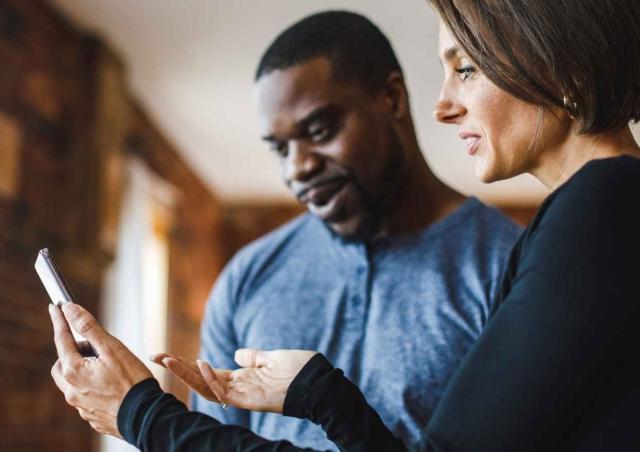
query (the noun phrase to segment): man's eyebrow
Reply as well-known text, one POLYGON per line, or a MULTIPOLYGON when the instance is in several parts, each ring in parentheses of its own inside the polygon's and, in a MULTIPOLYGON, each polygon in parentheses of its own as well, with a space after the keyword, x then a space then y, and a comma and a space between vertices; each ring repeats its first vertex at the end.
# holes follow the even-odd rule
POLYGON ((297 130, 305 130, 309 125, 318 120, 332 115, 338 112, 339 108, 336 104, 331 103, 319 107, 313 110, 304 117, 297 122, 296 127, 297 130))

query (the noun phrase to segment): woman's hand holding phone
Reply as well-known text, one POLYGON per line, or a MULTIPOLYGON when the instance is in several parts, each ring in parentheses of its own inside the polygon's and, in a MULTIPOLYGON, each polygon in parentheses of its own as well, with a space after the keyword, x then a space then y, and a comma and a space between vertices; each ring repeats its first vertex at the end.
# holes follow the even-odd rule
POLYGON ((49 310, 54 330, 54 339, 59 358, 52 368, 51 373, 56 385, 64 394, 67 402, 78 410, 82 418, 90 423, 95 430, 104 434, 120 437, 117 425, 117 416, 120 405, 128 392, 135 384, 153 376, 148 368, 116 338, 104 330, 90 313, 76 303, 65 303, 61 307, 50 305, 49 310), (88 339, 98 353, 98 357, 86 358, 79 353, 70 327, 88 339))

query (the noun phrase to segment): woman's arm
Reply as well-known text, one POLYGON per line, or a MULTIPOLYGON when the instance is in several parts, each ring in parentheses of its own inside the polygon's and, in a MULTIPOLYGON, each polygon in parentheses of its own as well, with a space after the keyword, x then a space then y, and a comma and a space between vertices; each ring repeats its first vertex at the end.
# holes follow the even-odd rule
MULTIPOLYGON (((242 368, 232 371, 211 368, 207 363, 200 362, 191 364, 178 357, 164 354, 174 362, 167 368, 193 389, 199 391, 212 400, 253 411, 268 411, 294 417, 307 418, 323 427, 328 437, 343 450, 362 451, 403 451, 407 449, 402 442, 391 434, 375 411, 368 405, 357 387, 350 382, 321 355, 314 352, 301 350, 284 350, 266 351, 243 349, 236 351, 235 360, 242 368)), ((150 441, 159 446, 166 443, 173 447, 184 444, 212 445, 221 443, 237 447, 258 447, 262 450, 269 450, 273 447, 294 447, 287 443, 274 443, 262 440, 246 430, 222 425, 215 420, 197 413, 190 413, 170 395, 164 393, 151 381, 133 390, 125 399, 118 417, 120 430, 131 444, 144 445, 150 441)))
POLYGON ((284 403, 283 414, 292 417, 306 418, 321 426, 327 435, 341 450, 356 451, 407 451, 406 445, 388 430, 375 410, 369 406, 359 389, 344 376, 341 370, 334 368, 322 354, 316 354, 305 366, 295 378, 289 387, 284 403))
POLYGON ((241 426, 225 425, 202 413, 190 411, 172 395, 162 391, 155 379, 147 379, 134 386, 127 394, 120 407, 118 414, 118 429, 126 441, 144 451, 176 452, 181 451, 246 451, 277 452, 309 450, 296 447, 286 441, 269 441, 241 426))

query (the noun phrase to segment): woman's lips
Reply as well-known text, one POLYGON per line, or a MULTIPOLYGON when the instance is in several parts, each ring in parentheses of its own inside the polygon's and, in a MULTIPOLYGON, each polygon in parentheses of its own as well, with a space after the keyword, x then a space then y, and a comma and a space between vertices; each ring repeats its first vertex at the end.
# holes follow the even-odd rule
POLYGON ((468 154, 473 156, 476 152, 480 141, 480 137, 475 137, 471 138, 466 138, 465 141, 467 146, 467 150, 468 154))
POLYGON ((465 132, 459 132, 459 137, 464 140, 467 146, 467 151, 469 155, 474 155, 477 151, 481 137, 477 134, 465 132))

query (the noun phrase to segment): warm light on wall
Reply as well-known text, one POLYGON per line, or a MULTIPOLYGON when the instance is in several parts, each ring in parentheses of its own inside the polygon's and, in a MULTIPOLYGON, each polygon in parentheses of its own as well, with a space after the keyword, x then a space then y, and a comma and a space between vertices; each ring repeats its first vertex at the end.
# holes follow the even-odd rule
MULTIPOLYGON (((124 343, 147 365, 161 385, 166 386, 166 370, 149 362, 148 355, 166 350, 167 328, 168 255, 169 246, 168 241, 172 218, 173 188, 154 174, 140 161, 133 159, 127 163, 127 174, 119 226, 115 260, 107 275, 103 304, 103 325, 124 343)), ((101 451, 106 452, 133 450, 124 442, 104 436, 101 443, 101 451)))
POLYGON ((0 198, 13 198, 16 194, 18 184, 19 154, 21 142, 21 134, 17 122, 5 114, 0 111, 0 198))

